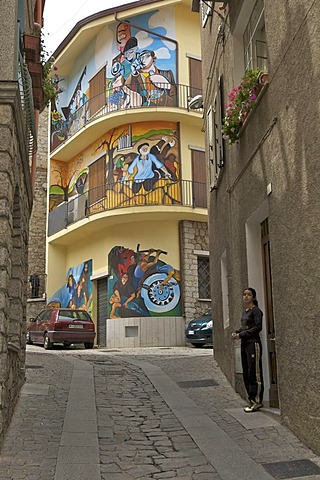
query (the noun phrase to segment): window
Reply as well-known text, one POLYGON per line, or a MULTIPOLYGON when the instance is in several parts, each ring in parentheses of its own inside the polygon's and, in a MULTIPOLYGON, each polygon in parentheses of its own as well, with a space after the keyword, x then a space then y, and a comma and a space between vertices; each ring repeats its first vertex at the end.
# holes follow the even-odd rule
POLYGON ((205 151, 193 149, 191 147, 192 171, 192 189, 193 207, 207 208, 207 193, 206 172, 206 168, 205 151))
POLYGON ((207 133, 208 137, 209 159, 210 183, 211 187, 215 188, 217 185, 218 179, 224 164, 224 144, 222 130, 222 120, 224 115, 223 100, 222 77, 220 77, 218 81, 218 87, 214 99, 212 107, 208 112, 207 117, 207 133))
POLYGON ((210 271, 209 256, 198 256, 198 288, 199 298, 202 299, 210 299, 211 297, 210 282, 210 271))
POLYGON ((213 7, 213 3, 212 0, 208 0, 207 2, 201 2, 201 9, 202 23, 202 27, 204 28, 206 24, 209 17, 212 16, 213 7))
POLYGON ((224 328, 230 327, 229 326, 229 299, 228 286, 227 263, 227 257, 226 252, 225 250, 221 257, 221 281, 222 299, 223 321, 224 328))
POLYGON ((264 8, 264 0, 257 0, 256 2, 248 23, 243 35, 244 55, 245 70, 258 68, 263 71, 267 71, 267 60, 266 37, 265 31, 264 8))

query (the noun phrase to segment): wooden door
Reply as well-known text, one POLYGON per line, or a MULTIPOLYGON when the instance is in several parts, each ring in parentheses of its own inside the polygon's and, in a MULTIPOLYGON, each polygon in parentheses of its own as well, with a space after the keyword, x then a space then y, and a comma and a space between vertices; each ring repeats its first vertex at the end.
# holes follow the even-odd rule
POLYGON ((97 202, 105 197, 106 172, 106 156, 104 155, 99 159, 95 162, 89 166, 89 206, 90 206, 97 202))
POLYGON ((192 150, 192 180, 193 202, 193 206, 207 208, 207 196, 206 177, 206 173, 205 152, 198 150, 192 150))
POLYGON ((272 279, 271 270, 270 247, 268 224, 268 218, 261 223, 262 259, 263 257, 264 277, 265 293, 266 303, 265 310, 267 333, 267 343, 269 363, 270 388, 269 392, 270 404, 271 407, 279 408, 277 377, 276 336, 274 318, 272 296, 272 279))
POLYGON ((202 94, 202 64, 201 60, 189 57, 189 74, 190 96, 191 98, 197 95, 202 94))
POLYGON ((106 69, 104 66, 89 82, 89 95, 90 99, 89 104, 89 117, 91 117, 101 108, 105 105, 106 99, 106 69))

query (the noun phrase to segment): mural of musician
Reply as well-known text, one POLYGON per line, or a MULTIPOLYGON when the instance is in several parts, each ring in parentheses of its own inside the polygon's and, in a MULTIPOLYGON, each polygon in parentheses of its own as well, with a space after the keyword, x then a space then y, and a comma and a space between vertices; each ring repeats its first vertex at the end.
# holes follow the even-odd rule
POLYGON ((164 261, 162 257, 168 253, 160 249, 155 249, 141 250, 138 245, 136 251, 122 246, 115 246, 109 253, 108 258, 110 275, 108 281, 109 305, 108 318, 146 317, 155 316, 181 316, 180 272, 172 266, 164 261))
POLYGON ((89 279, 92 274, 92 260, 88 260, 80 264, 69 268, 66 273, 66 281, 48 300, 48 306, 53 306, 85 310, 92 314, 92 281, 89 279))
MULTIPOLYGON (((162 38, 157 36, 158 28, 154 28, 154 36, 150 33, 146 34, 144 30, 139 30, 131 26, 129 21, 118 23, 115 34, 117 47, 121 52, 112 60, 111 76, 109 83, 112 88, 107 100, 110 110, 144 106, 175 106, 177 92, 175 82, 176 61, 175 60, 176 50, 174 42, 170 43, 170 38, 165 43, 162 38)), ((141 27, 148 27, 145 16, 140 16, 141 27)), ((148 19, 158 17, 153 13, 148 19)))
POLYGON ((51 113, 51 150, 55 149, 62 142, 82 128, 98 112, 104 114, 120 109, 159 106, 171 106, 176 105, 177 89, 176 83, 177 73, 177 45, 175 41, 174 20, 168 8, 167 16, 157 10, 138 15, 122 22, 104 26, 104 35, 108 41, 95 51, 96 37, 78 59, 71 71, 61 81, 61 93, 51 113), (105 66, 97 72, 96 66, 101 64, 102 57, 105 66), (97 91, 97 85, 103 85, 103 91, 97 91))

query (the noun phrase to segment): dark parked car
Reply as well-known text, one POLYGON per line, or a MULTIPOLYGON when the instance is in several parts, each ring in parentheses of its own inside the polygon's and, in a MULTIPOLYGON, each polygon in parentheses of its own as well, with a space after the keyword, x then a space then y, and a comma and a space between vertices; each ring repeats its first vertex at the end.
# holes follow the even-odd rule
POLYGON ((31 318, 27 324, 27 344, 38 343, 42 343, 45 349, 51 349, 54 343, 61 343, 66 347, 72 344, 78 344, 83 343, 86 349, 93 348, 95 335, 95 326, 89 314, 84 310, 57 308, 47 308, 40 313, 37 317, 31 318))
POLYGON ((213 322, 211 310, 207 310, 201 317, 190 321, 186 329, 186 341, 196 347, 201 347, 207 344, 213 344, 213 322))

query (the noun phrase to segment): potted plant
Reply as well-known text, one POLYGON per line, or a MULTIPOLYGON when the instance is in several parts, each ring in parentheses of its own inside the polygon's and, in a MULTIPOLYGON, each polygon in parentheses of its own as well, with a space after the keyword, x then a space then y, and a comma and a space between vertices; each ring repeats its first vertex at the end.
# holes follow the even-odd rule
MULTIPOLYGON (((230 144, 234 143, 239 139, 239 135, 241 128, 250 112, 254 109, 257 101, 257 97, 262 87, 263 83, 259 84, 259 80, 262 73, 259 69, 246 70, 246 71, 240 83, 237 87, 234 87, 228 96, 229 102, 227 105, 226 114, 223 123, 223 130, 224 138, 228 139, 230 144)), ((262 75, 267 75, 264 71, 262 75)), ((264 82, 266 77, 263 77, 264 82)))

